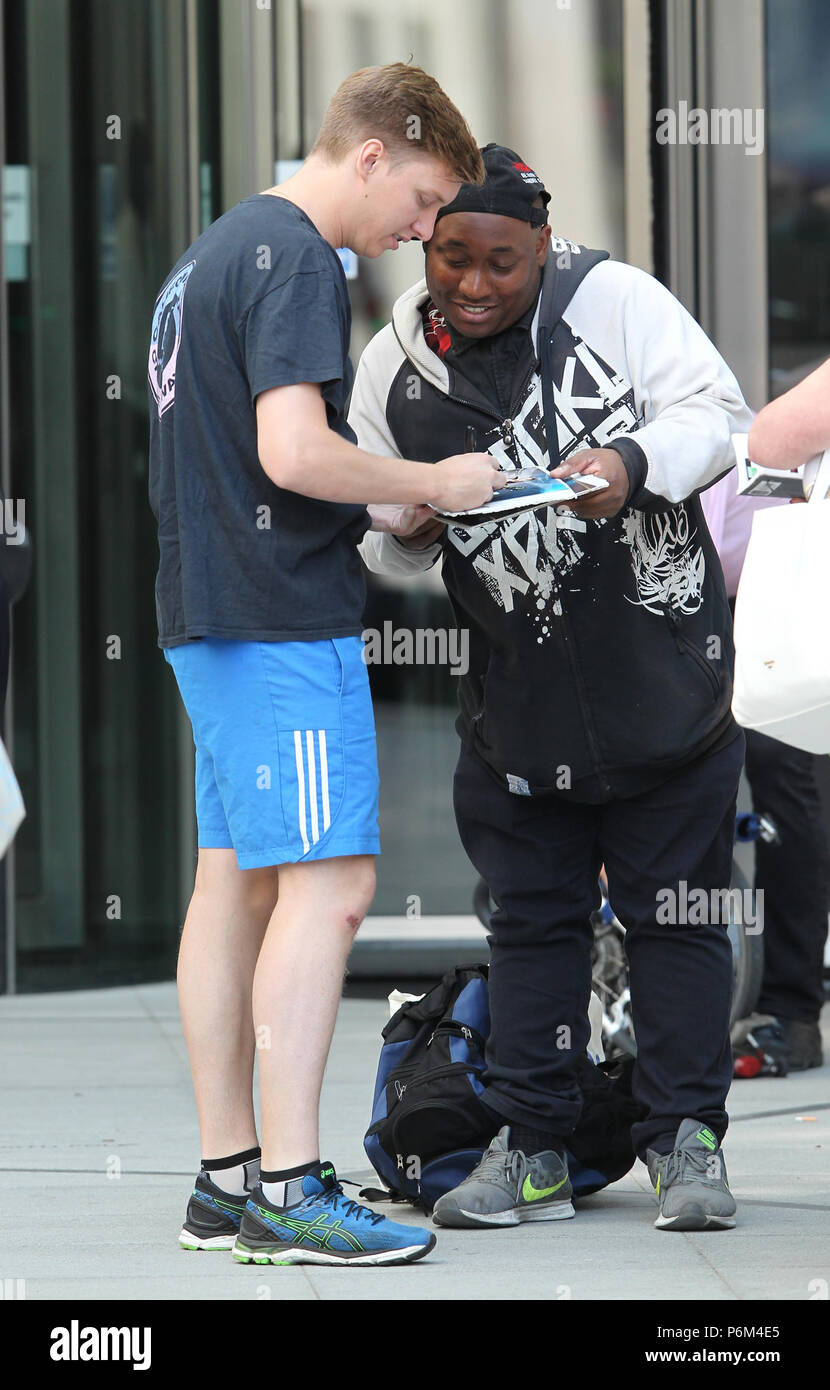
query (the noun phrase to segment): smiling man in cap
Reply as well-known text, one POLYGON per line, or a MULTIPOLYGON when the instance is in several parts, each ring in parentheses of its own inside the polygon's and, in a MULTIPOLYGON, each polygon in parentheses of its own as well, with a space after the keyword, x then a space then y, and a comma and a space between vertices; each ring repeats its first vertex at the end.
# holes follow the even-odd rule
POLYGON ((655 1184, 660 1229, 719 1229, 736 1224, 720 1144, 727 1127, 725 1101, 732 1074, 729 1035, 732 953, 723 921, 665 920, 666 890, 722 890, 729 884, 734 810, 745 741, 731 714, 732 631, 722 575, 697 495, 732 467, 730 433, 747 429, 750 415, 729 367, 680 303, 652 276, 550 233, 545 185, 516 152, 491 143, 482 151, 487 177, 440 210, 425 255, 426 278, 396 301, 392 323, 369 343, 358 367, 349 418, 363 449, 434 460, 472 436, 507 469, 534 463, 561 477, 594 473, 609 485, 584 500, 478 524, 441 526, 425 507, 378 519, 360 547, 370 570, 418 574, 439 560, 458 624, 470 631, 470 669, 459 682, 461 750, 453 788, 461 841, 497 905, 492 921, 491 1014, 483 1094, 496 1137, 471 1177, 437 1203, 434 1219, 444 1225, 493 1226, 573 1216, 564 1147, 581 1111, 573 1060, 585 1051, 598 871, 605 862, 611 900, 625 926, 638 1054, 632 1090, 643 1111, 631 1137, 655 1184))

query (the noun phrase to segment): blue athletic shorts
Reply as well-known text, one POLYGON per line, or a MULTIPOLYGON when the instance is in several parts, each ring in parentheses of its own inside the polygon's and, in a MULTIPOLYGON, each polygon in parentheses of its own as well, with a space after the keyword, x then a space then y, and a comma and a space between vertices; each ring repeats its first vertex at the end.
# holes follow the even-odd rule
POLYGON ((235 849, 240 870, 348 855, 378 854, 378 776, 374 719, 361 639, 357 636, 306 642, 251 641, 207 638, 162 650, 173 670, 193 729, 198 847, 235 849))

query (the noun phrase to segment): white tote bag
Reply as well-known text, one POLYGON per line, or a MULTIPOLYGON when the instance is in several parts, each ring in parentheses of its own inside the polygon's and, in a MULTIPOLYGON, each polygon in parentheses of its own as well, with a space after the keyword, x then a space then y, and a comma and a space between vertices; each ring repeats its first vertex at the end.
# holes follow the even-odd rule
POLYGON ((0 739, 0 860, 4 856, 26 814, 23 799, 17 780, 2 739, 0 739))
POLYGON ((805 478, 815 477, 808 504, 763 509, 755 514, 736 599, 734 633, 736 656, 732 711, 740 726, 757 730, 790 745, 812 753, 830 754, 830 496, 830 449, 825 452, 817 468, 805 468, 805 478))

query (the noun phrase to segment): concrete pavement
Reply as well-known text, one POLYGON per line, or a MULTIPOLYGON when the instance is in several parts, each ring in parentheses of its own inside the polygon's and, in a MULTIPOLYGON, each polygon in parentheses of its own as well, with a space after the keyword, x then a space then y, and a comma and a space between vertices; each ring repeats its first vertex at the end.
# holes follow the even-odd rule
MULTIPOLYGON (((807 1300, 826 1293, 830 1275, 830 1067, 786 1077, 735 1082, 730 1099, 732 1122, 725 1148, 731 1184, 740 1205, 736 1230, 705 1235, 657 1232, 652 1225, 656 1210, 646 1172, 640 1163, 622 1182, 580 1203, 575 1220, 499 1231, 441 1231, 432 1256, 412 1267, 371 1270, 237 1266, 226 1253, 183 1253, 176 1240, 199 1159, 198 1132, 173 983, 77 993, 18 996, 0 1000, 1 1111, 0 1158, 0 1275, 29 1300, 147 1299, 516 1299, 807 1300)), ((363 1148, 386 1001, 345 998, 325 1082, 322 1109, 322 1157, 333 1159, 341 1177, 373 1181, 363 1148)), ((382 1207, 397 1220, 424 1222, 404 1207, 382 1207)), ((825 1053, 830 1057, 830 1008, 824 1008, 825 1053)))

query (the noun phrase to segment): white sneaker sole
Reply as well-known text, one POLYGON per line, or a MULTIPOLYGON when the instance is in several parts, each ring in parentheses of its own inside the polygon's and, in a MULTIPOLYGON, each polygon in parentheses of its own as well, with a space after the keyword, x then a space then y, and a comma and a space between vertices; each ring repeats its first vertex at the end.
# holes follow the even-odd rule
POLYGON ((379 1252, 369 1252, 363 1255, 346 1256, 334 1254, 319 1250, 285 1248, 268 1252, 257 1252, 234 1248, 232 1252, 234 1261, 244 1264, 277 1265, 311 1264, 333 1266, 378 1266, 411 1263, 425 1256, 435 1246, 436 1238, 432 1235, 428 1243, 379 1252))
POLYGON ((442 1215, 434 1214, 436 1224, 449 1227, 499 1227, 514 1226, 533 1221, 552 1221, 573 1218, 575 1214, 573 1205, 569 1202, 556 1205, 534 1207, 512 1208, 505 1212, 485 1213, 475 1213, 459 1209, 442 1215), (464 1218, 450 1220, 449 1217, 464 1218))
POLYGON ((705 1213, 701 1210, 682 1212, 673 1217, 658 1216, 654 1224, 656 1229, 684 1231, 688 1232, 723 1229, 733 1229, 736 1225, 736 1218, 732 1216, 721 1216, 705 1213))
POLYGON ((188 1250, 205 1250, 209 1251, 220 1250, 228 1251, 232 1249, 236 1239, 236 1235, 227 1235, 208 1238, 201 1238, 183 1228, 179 1236, 179 1243, 182 1248, 188 1250))

